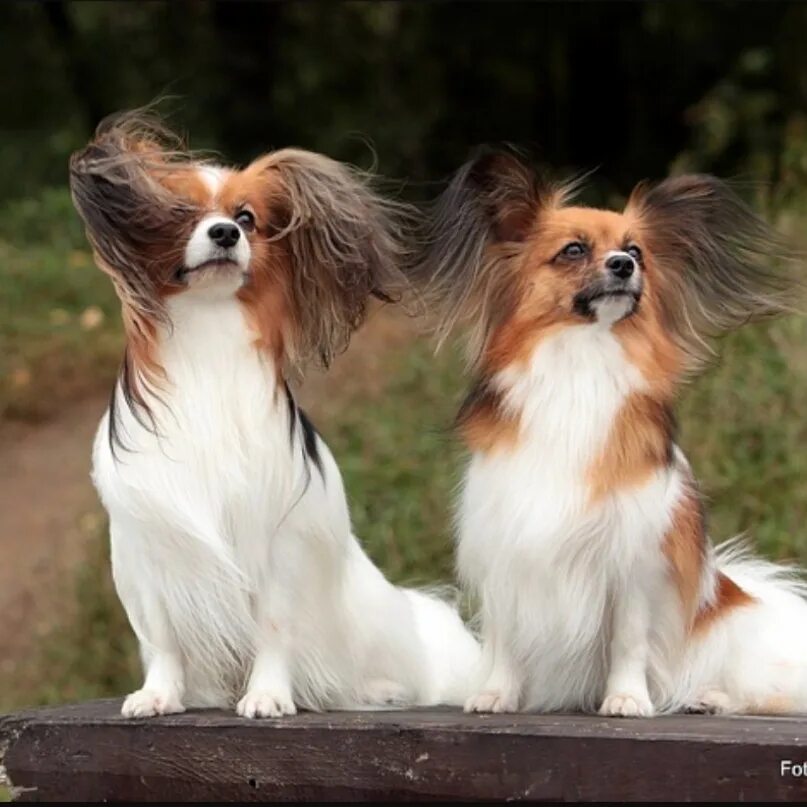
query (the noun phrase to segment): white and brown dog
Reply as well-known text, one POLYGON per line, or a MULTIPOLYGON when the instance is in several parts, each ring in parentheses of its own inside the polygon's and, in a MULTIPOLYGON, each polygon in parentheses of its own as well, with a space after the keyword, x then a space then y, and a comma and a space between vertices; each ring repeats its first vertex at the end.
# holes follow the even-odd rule
POLYGON ((684 176, 637 188, 621 213, 571 205, 571 188, 544 182, 518 157, 508 152, 484 154, 461 169, 432 211, 415 277, 435 300, 444 331, 462 317, 475 324, 470 348, 477 379, 458 416, 458 428, 471 453, 458 508, 458 566, 463 581, 479 596, 484 643, 482 681, 466 706, 469 711, 582 710, 628 716, 688 708, 752 713, 807 712, 807 606, 802 583, 787 569, 755 559, 736 547, 714 550, 707 538, 700 497, 687 460, 675 442, 672 406, 682 380, 700 365, 706 337, 784 308, 792 280, 779 238, 719 180, 708 176, 684 176))
POLYGON ((241 171, 195 160, 158 125, 131 114, 102 123, 93 141, 71 159, 71 189, 100 268, 109 274, 121 299, 127 342, 120 375, 94 446, 94 480, 109 515, 114 582, 141 646, 146 683, 123 702, 124 715, 143 716, 183 711, 184 706, 236 706, 247 718, 295 713, 296 706, 318 709, 463 702, 478 649, 453 607, 431 595, 392 586, 366 556, 352 532, 342 481, 335 460, 290 393, 285 372, 312 357, 327 363, 362 320, 369 295, 384 295, 396 280, 399 249, 393 208, 375 195, 360 174, 319 154, 285 149, 261 157, 241 171))

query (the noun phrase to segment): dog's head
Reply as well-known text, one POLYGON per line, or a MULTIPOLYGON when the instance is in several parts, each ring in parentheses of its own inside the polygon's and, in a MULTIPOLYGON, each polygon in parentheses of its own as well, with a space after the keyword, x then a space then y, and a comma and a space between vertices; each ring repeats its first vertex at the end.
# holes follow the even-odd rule
POLYGON ((705 338, 757 317, 782 310, 793 279, 784 271, 786 250, 774 232, 723 182, 708 175, 681 176, 653 185, 640 184, 620 212, 571 205, 576 183, 554 183, 543 180, 523 159, 509 152, 483 154, 461 168, 428 217, 419 260, 412 271, 417 282, 430 293, 441 314, 443 333, 459 319, 470 318, 475 328, 474 355, 499 367, 526 351, 546 330, 590 323, 635 340, 651 333, 681 353, 680 369, 692 368, 702 356, 705 338))
POLYGON ((99 265, 112 276, 129 318, 142 329, 168 318, 166 300, 175 295, 238 295, 246 305, 262 339, 295 363, 312 357, 327 364, 363 319, 370 295, 388 298, 400 290, 398 263, 402 249, 395 218, 400 209, 372 192, 368 176, 322 155, 290 148, 266 154, 242 169, 220 167, 194 158, 174 135, 143 115, 127 114, 102 122, 91 144, 72 156, 70 166, 71 188, 75 204, 84 221, 99 265))

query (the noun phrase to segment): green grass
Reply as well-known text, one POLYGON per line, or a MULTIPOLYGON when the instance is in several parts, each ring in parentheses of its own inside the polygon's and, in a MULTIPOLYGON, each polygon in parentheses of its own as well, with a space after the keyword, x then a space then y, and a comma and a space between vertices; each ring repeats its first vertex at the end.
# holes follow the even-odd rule
POLYGON ((79 220, 73 211, 68 192, 50 189, 36 198, 13 202, 0 209, 0 418, 38 419, 52 415, 63 401, 82 395, 112 375, 119 359, 121 342, 117 320, 118 304, 111 285, 94 267, 79 220))
MULTIPOLYGON (((680 410, 680 440, 709 499, 711 532, 716 542, 745 531, 760 550, 771 557, 807 560, 807 424, 803 414, 807 391, 807 320, 794 317, 748 328, 721 341, 719 363, 685 393, 680 410)), ((376 562, 395 580, 422 582, 451 579, 450 500, 462 466, 462 456, 447 430, 463 387, 460 357, 450 349, 436 356, 423 340, 408 348, 390 351, 384 374, 387 383, 377 396, 354 395, 321 413, 318 423, 344 473, 356 530, 376 562)), ((96 373, 108 373, 109 367, 98 359, 112 349, 98 344, 99 331, 109 345, 117 344, 115 304, 106 278, 71 254, 86 254, 62 199, 56 194, 18 213, 24 227, 3 226, 0 247, 12 253, 11 269, 0 261, 2 288, 15 281, 20 284, 0 323, 0 361, 34 362, 39 354, 51 355, 54 367, 87 360, 96 373), (48 311, 62 307, 74 317, 93 304, 109 315, 100 330, 88 332, 72 325, 48 325, 48 311), (53 222, 46 228, 39 216, 53 222), (50 232, 63 232, 57 241, 50 232)), ((6 688, 2 703, 7 709, 22 702, 57 702, 125 692, 137 677, 136 651, 110 583, 105 535, 98 533, 95 552, 78 575, 74 616, 46 642, 23 688, 6 688)))
POLYGON ((355 531, 375 561, 397 582, 422 583, 450 579, 452 572, 449 502, 459 479, 462 454, 451 435, 450 426, 462 386, 460 358, 451 350, 435 356, 430 345, 422 341, 392 360, 387 372, 390 380, 383 393, 372 400, 352 400, 347 406, 317 423, 335 455, 345 480, 355 531))
POLYGON ((807 392, 807 320, 793 317, 744 329, 722 341, 720 364, 702 377, 687 394, 679 411, 681 418, 681 444, 687 452, 708 499, 711 535, 716 542, 744 532, 759 550, 776 559, 792 558, 807 563, 807 420, 804 416, 804 403, 807 392))

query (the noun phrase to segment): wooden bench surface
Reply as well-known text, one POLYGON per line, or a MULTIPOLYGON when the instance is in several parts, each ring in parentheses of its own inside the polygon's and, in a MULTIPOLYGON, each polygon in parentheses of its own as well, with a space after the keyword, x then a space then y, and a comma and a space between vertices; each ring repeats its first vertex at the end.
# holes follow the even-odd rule
POLYGON ((154 719, 123 719, 116 699, 34 710, 0 718, 0 748, 9 785, 19 800, 132 801, 389 800, 551 800, 555 801, 706 800, 807 800, 807 775, 781 775, 782 761, 800 764, 807 759, 807 720, 802 718, 737 718, 685 715, 636 720, 570 715, 465 715, 456 710, 304 714, 289 718, 251 722, 220 711, 200 711, 154 719))

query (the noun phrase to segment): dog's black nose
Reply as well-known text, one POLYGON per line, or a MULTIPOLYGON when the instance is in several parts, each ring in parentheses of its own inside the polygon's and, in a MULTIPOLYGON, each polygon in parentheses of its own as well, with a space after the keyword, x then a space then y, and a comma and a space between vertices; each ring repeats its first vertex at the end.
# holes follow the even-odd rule
POLYGON ((220 247, 225 248, 231 247, 238 242, 240 235, 240 229, 234 224, 220 222, 210 227, 208 231, 208 235, 213 242, 220 247))
POLYGON ((611 274, 621 279, 627 279, 632 275, 635 269, 635 261, 631 256, 625 253, 611 255, 605 262, 605 266, 611 274))

